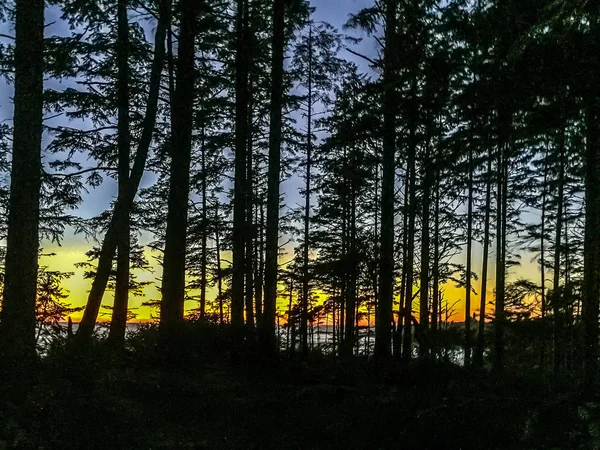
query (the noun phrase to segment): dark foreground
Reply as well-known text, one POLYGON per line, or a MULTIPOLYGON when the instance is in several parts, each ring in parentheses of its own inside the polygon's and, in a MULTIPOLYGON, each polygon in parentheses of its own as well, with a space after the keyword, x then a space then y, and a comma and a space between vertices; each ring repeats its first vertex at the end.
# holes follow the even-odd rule
POLYGON ((549 381, 542 382, 538 374, 497 376, 483 372, 473 372, 446 365, 416 364, 404 369, 391 364, 386 367, 376 367, 366 360, 338 361, 314 354, 305 362, 283 356, 277 361, 265 361, 248 349, 238 356, 227 352, 226 338, 200 336, 195 339, 185 336, 186 350, 174 351, 164 358, 158 351, 151 331, 134 337, 126 354, 117 355, 98 343, 84 351, 65 341, 57 343, 40 365, 37 379, 26 401, 10 400, 7 386, 3 385, 0 413, 0 448, 123 449, 434 449, 593 449, 600 445, 600 410, 593 399, 549 381))

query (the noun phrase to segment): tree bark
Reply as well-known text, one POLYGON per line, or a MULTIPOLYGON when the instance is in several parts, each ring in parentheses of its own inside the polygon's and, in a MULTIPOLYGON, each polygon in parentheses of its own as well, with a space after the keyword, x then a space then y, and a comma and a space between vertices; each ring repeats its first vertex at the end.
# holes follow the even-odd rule
POLYGON ((561 252, 562 246, 561 240, 562 236, 563 222, 565 171, 565 165, 564 161, 565 155, 564 129, 560 131, 559 140, 559 165, 557 201, 557 210, 555 236, 554 263, 553 268, 553 293, 554 351, 554 371, 557 372, 564 366, 566 353, 564 338, 565 318, 566 313, 563 302, 564 294, 561 290, 560 281, 561 252))
POLYGON ((311 188, 312 145, 312 134, 313 78, 313 57, 312 24, 309 29, 308 68, 308 77, 307 84, 308 88, 307 105, 307 126, 305 190, 304 227, 303 268, 302 302, 301 309, 301 320, 300 327, 302 356, 306 357, 308 354, 308 335, 307 331, 308 319, 308 308, 310 292, 309 283, 309 260, 310 238, 310 210, 311 188))
POLYGON ((409 213, 408 200, 410 190, 408 164, 407 165, 404 183, 404 198, 402 226, 402 243, 401 247, 402 251, 402 265, 400 291, 400 300, 398 306, 398 320, 395 335, 393 353, 399 357, 401 356, 403 320, 404 315, 403 311, 405 303, 407 272, 406 260, 408 251, 408 217, 409 213))
POLYGON ((260 321, 262 320, 263 312, 263 288, 264 266, 264 229, 265 225, 264 208, 264 201, 262 196, 258 206, 258 214, 260 218, 258 242, 256 246, 256 259, 258 262, 256 265, 256 270, 254 278, 254 293, 257 325, 260 329, 260 321))
MULTIPOLYGON (((118 121, 117 128, 118 166, 118 201, 124 204, 128 190, 130 163, 130 135, 129 112, 129 67, 128 63, 129 43, 128 0, 119 0, 117 15, 118 26, 117 35, 117 59, 118 79, 117 83, 118 121)), ((116 287, 109 335, 109 339, 117 346, 123 346, 125 336, 127 319, 130 272, 130 209, 123 207, 120 212, 120 217, 116 218, 119 222, 119 240, 117 254, 116 287)))
POLYGON ((342 355, 348 357, 352 355, 352 351, 356 343, 357 315, 356 306, 357 308, 357 268, 358 264, 357 260, 356 239, 356 193, 353 180, 352 180, 350 192, 350 215, 348 223, 349 231, 349 251, 346 260, 350 266, 349 268, 346 305, 345 306, 346 311, 345 318, 345 338, 343 342, 343 351, 342 355))
MULTIPOLYGON (((421 265, 419 297, 420 299, 420 325, 422 332, 426 334, 429 326, 429 280, 430 270, 429 265, 430 247, 430 207, 431 185, 431 162, 426 154, 424 164, 424 173, 422 203, 422 219, 421 254, 421 265)), ((419 357, 425 359, 429 357, 429 349, 427 345, 427 339, 422 339, 419 348, 419 357)))
POLYGON ((490 150, 488 154, 486 193, 485 202, 484 225, 484 232, 483 255, 481 282, 480 305, 476 359, 476 363, 479 367, 483 367, 484 363, 485 339, 485 314, 487 303, 487 286, 488 268, 490 237, 490 221, 491 205, 492 183, 492 154, 490 150))
POLYGON ((497 226, 496 285, 495 326, 495 349, 494 368, 499 371, 504 368, 504 348, 505 344, 504 340, 505 314, 505 282, 506 248, 507 204, 508 164, 508 156, 507 151, 509 136, 509 130, 511 126, 512 119, 512 115, 505 111, 500 111, 499 115, 500 125, 497 172, 497 226))
MULTIPOLYGON (((541 318, 543 326, 545 326, 547 304, 545 278, 545 232, 547 193, 548 167, 547 160, 548 156, 548 152, 546 152, 545 157, 546 162, 544 164, 544 175, 542 189, 541 219, 540 242, 540 259, 541 273, 540 277, 541 299, 541 318)), ((545 368, 546 352, 546 336, 544 331, 542 336, 540 354, 540 367, 544 370, 545 368)))
POLYGON ((584 329, 584 381, 586 389, 591 389, 596 381, 598 361, 598 313, 599 309, 598 300, 600 292, 599 286, 600 274, 600 139, 600 106, 598 96, 593 96, 589 101, 586 112, 586 142, 585 165, 585 192, 586 196, 585 207, 584 270, 582 316, 584 329))
POLYGON ((36 358, 35 337, 35 309, 38 268, 40 201, 42 175, 41 152, 43 105, 44 2, 40 0, 16 0, 15 43, 14 61, 15 67, 14 120, 12 162, 9 205, 7 245, 5 264, 4 294, 1 313, 0 340, 3 362, 8 367, 27 369, 36 358))
POLYGON ((161 337, 168 339, 178 324, 183 320, 185 289, 186 242, 190 177, 195 79, 195 50, 196 14, 195 0, 183 0, 180 6, 181 10, 177 71, 177 80, 173 112, 173 147, 171 164, 165 245, 163 261, 162 298, 160 316, 160 325, 161 337))
POLYGON ((411 119, 409 125, 408 161, 409 189, 408 222, 407 235, 408 233, 407 246, 407 252, 405 264, 407 271, 405 293, 404 322, 404 330, 402 356, 402 360, 406 363, 411 359, 412 353, 412 311, 413 291, 412 293, 414 270, 413 272, 414 258, 415 225, 416 213, 416 171, 415 164, 417 145, 416 123, 417 117, 417 81, 415 72, 411 81, 411 119))
POLYGON ((504 143, 500 142, 498 150, 497 165, 497 199, 496 222, 496 293, 495 316, 495 343, 494 368, 499 371, 503 366, 504 342, 503 328, 504 326, 504 266, 505 262, 503 258, 504 252, 503 220, 503 206, 504 202, 503 199, 504 147, 504 143))
POLYGON ((376 312, 375 348, 374 353, 376 358, 388 358, 391 354, 391 338, 393 314, 394 262, 394 195, 395 173, 396 139, 396 115, 397 103, 395 97, 395 49, 393 44, 395 40, 397 23, 397 2, 393 0, 385 0, 385 37, 386 43, 384 56, 383 93, 383 140, 381 208, 380 257, 379 295, 376 312))
POLYGON ((439 161, 437 161, 438 167, 436 170, 435 189, 435 196, 434 231, 434 252, 432 268, 433 272, 432 277, 432 315, 431 332, 435 335, 438 329, 439 321, 438 321, 440 305, 439 304, 439 262, 440 258, 439 253, 440 217, 440 186, 441 170, 439 167, 439 161))
POLYGON ((274 0, 271 72, 269 156, 269 164, 267 178, 267 211, 265 253, 265 288, 263 319, 261 325, 261 337, 263 349, 268 353, 272 353, 276 350, 275 327, 275 318, 277 294, 279 235, 280 177, 280 165, 282 138, 283 79, 284 42, 285 36, 285 0, 274 0))
POLYGON ((218 226, 220 219, 218 210, 219 206, 218 200, 219 199, 215 198, 215 236, 216 258, 217 282, 218 292, 217 290, 219 309, 219 322, 222 326, 224 323, 223 287, 221 265, 221 252, 220 235, 218 226))
POLYGON ((246 212, 248 187, 247 180, 247 149, 248 127, 248 76, 249 72, 248 61, 248 0, 237 0, 236 33, 235 82, 235 155, 234 178, 233 249, 231 324, 239 334, 244 326, 244 290, 245 272, 244 265, 246 264, 245 247, 247 231, 246 212))
POLYGON ((467 251, 465 294, 465 334, 464 357, 464 366, 467 367, 470 365, 471 355, 471 294, 472 286, 471 282, 472 262, 473 206, 473 151, 470 145, 468 152, 468 190, 467 223, 467 251))
MULTIPOLYGON (((254 256, 255 236, 255 227, 253 215, 254 200, 253 189, 254 168, 253 167, 253 132, 252 128, 253 118, 253 109, 252 105, 253 101, 252 84, 252 80, 249 80, 248 87, 248 96, 249 102, 247 115, 248 115, 247 157, 246 176, 247 187, 246 198, 246 227, 247 233, 245 239, 245 257, 246 261, 245 268, 245 299, 246 325, 249 330, 253 329, 255 320, 254 313, 254 304, 253 300, 254 286, 253 274, 255 262, 254 256)), ((251 65, 250 57, 247 64, 251 65)), ((253 49, 248 52, 252 53, 253 49)))
POLYGON ((208 193, 207 180, 206 148, 205 137, 205 127, 203 122, 201 133, 201 166, 202 174, 201 185, 202 205, 201 228, 202 238, 201 245, 201 275, 200 286, 201 290, 200 295, 200 319, 204 320, 206 316, 206 304, 207 282, 208 247, 208 201, 207 197, 208 193))

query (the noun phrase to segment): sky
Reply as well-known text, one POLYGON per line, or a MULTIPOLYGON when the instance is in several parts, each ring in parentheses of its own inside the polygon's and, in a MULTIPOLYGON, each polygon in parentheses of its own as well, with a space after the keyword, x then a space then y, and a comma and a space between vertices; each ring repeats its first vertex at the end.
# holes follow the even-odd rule
MULTIPOLYGON (((64 286, 69 292, 69 301, 72 306, 84 306, 91 281, 82 277, 83 270, 75 267, 75 263, 86 260, 85 252, 95 243, 80 235, 74 235, 72 230, 68 230, 61 245, 48 242, 42 242, 44 253, 55 253, 55 256, 41 258, 40 264, 54 270, 74 272, 74 276, 64 282, 64 286)), ((316 8, 314 20, 328 22, 340 30, 348 18, 350 13, 358 12, 361 8, 372 6, 372 0, 312 0, 312 5, 316 8)), ((117 194, 115 181, 106 177, 102 185, 86 194, 83 202, 76 213, 83 217, 93 217, 106 209, 117 194)), ((130 306, 138 315, 138 320, 149 320, 154 311, 140 306, 143 301, 159 297, 154 283, 145 289, 143 297, 130 297, 130 306)), ((0 121, 10 121, 12 117, 12 88, 4 80, 0 80, 0 121)), ((46 30, 46 35, 64 35, 68 33, 68 29, 59 19, 56 8, 46 8, 46 23, 50 24, 46 30)), ((284 182, 282 186, 282 190, 288 204, 296 204, 299 199, 298 189, 301 181, 296 177, 284 182)), ((376 43, 364 35, 364 40, 352 49, 368 56, 373 56, 377 53, 376 43)), ((518 275, 527 274, 534 278, 539 270, 535 264, 525 257, 518 275)), ((139 281, 155 281, 161 276, 160 269, 155 266, 152 272, 141 272, 137 274, 139 281)), ((464 299, 464 292, 449 285, 446 289, 446 294, 451 302, 464 299)), ((362 71, 372 73, 365 61, 345 51, 343 57, 356 63, 362 71)), ((473 270, 479 272, 481 265, 481 247, 474 245, 473 270)), ((489 292, 493 291, 493 256, 490 254, 489 292)), ((14 35, 10 25, 0 23, 0 34, 14 35)), ((112 293, 107 292, 104 298, 104 305, 112 304, 112 293)), ((151 174, 142 180, 142 188, 150 185, 152 181, 151 174)), ((150 236, 141 236, 141 244, 148 243, 150 236)), ((153 255, 148 248, 147 255, 149 261, 154 261, 153 255)), ((462 317, 464 309, 462 305, 458 305, 457 309, 462 317)), ((77 321, 81 314, 73 314, 72 319, 77 321)), ((357 32, 348 31, 352 36, 361 37, 357 32)), ((472 299, 473 304, 479 305, 477 296, 472 299)), ((55 119, 55 123, 65 123, 63 119, 55 119)), ((186 304, 186 308, 194 308, 196 304, 186 304)), ((475 287, 478 292, 480 280, 475 282, 475 287)), ((283 312, 285 302, 278 306, 283 312)), ((209 292, 209 298, 215 291, 209 292)), ((56 88, 65 89, 63 85, 56 88)))

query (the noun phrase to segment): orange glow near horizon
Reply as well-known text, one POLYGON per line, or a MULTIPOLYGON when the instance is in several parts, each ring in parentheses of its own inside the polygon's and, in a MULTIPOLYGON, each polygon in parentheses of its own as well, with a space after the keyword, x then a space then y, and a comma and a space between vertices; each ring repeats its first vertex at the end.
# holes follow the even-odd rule
MULTIPOLYGON (((43 256, 40 261, 40 266, 46 266, 51 270, 75 273, 71 278, 64 280, 63 285, 69 295, 68 302, 74 307, 80 307, 85 305, 92 280, 87 280, 83 278, 84 269, 75 267, 76 263, 86 261, 85 253, 90 248, 91 243, 74 240, 65 242, 62 246, 54 245, 44 245, 44 253, 54 253, 56 256, 43 256)), ((151 250, 147 247, 146 254, 149 261, 153 263, 152 272, 137 271, 136 275, 140 281, 148 281, 153 282, 143 289, 144 296, 130 296, 130 307, 138 316, 130 322, 146 322, 154 320, 157 313, 155 309, 141 304, 146 301, 160 298, 156 283, 161 277, 160 268, 154 258, 151 250)), ((455 322, 463 322, 465 317, 465 290, 457 287, 451 282, 441 286, 445 298, 451 305, 456 303, 454 307, 455 313, 451 320, 455 322)), ((508 280, 524 277, 531 279, 539 278, 539 269, 535 263, 530 263, 519 267, 518 272, 509 275, 508 280)), ((471 295, 471 316, 479 310, 481 280, 473 280, 473 286, 477 293, 471 295)), ((493 300, 494 284, 493 266, 488 274, 488 301, 493 300)), ((289 299, 285 294, 278 298, 278 312, 286 311, 289 299)), ((103 305, 112 305, 113 299, 113 292, 106 292, 103 301, 103 305)), ((109 319, 108 311, 101 309, 99 320, 103 321, 109 319)), ((208 289, 208 299, 216 298, 216 287, 208 289)), ((71 314, 71 318, 75 323, 81 319, 82 312, 71 314)), ((186 310, 191 310, 197 307, 196 303, 186 305, 186 310)), ((486 311, 489 313, 493 312, 493 306, 488 304, 486 311)), ((414 309, 418 310, 418 297, 414 303, 414 309)), ((374 314, 372 314, 371 323, 375 321, 374 314)), ((323 299, 323 294, 317 294, 323 299)), ((478 271, 476 265, 473 270, 478 271)), ((365 318, 364 325, 368 324, 365 318)))

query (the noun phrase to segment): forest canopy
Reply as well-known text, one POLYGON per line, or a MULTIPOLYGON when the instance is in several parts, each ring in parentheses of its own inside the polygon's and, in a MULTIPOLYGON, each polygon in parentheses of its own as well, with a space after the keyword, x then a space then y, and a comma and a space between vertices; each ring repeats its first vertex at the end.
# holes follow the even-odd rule
POLYGON ((573 376, 590 387, 597 379, 600 248, 600 12, 592 1, 526 0, 377 0, 360 9, 352 2, 339 2, 340 9, 322 1, 290 0, 14 0, 0 4, 0 76, 15 109, 3 102, 0 130, 0 216, 2 309, 0 315, 0 355, 21 367, 37 360, 52 339, 69 339, 87 345, 99 336, 118 348, 126 347, 127 327, 141 302, 158 326, 161 345, 172 346, 187 321, 218 325, 232 331, 232 347, 249 340, 268 355, 320 352, 344 358, 362 354, 381 360, 451 360, 466 367, 532 367, 573 376), (81 261, 61 271, 52 268, 63 256, 59 247, 84 236, 88 249, 81 261), (85 279, 85 299, 74 299, 64 287, 77 277, 85 279))

